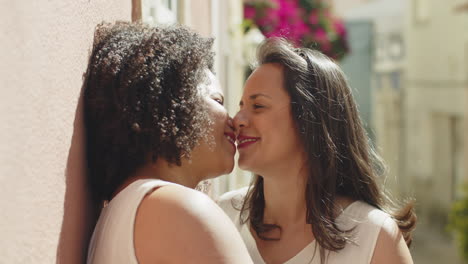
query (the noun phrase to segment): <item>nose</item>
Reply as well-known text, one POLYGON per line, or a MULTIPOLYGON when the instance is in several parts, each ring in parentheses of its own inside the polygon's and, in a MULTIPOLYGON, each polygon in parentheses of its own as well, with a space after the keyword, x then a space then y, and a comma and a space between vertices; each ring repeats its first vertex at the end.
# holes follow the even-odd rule
POLYGON ((233 119, 234 127, 237 133, 243 128, 247 126, 248 126, 248 119, 243 112, 244 111, 239 111, 234 117, 233 119))

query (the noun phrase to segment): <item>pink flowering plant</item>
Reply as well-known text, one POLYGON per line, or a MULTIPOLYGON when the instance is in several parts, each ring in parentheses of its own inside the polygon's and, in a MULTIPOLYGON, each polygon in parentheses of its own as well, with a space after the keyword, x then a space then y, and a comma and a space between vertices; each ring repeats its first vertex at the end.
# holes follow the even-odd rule
POLYGON ((253 27, 258 27, 265 37, 281 36, 288 39, 297 46, 302 46, 319 50, 330 57, 340 61, 349 51, 346 29, 343 22, 331 14, 331 8, 327 2, 322 0, 244 0, 244 21, 243 25, 246 32, 253 27))

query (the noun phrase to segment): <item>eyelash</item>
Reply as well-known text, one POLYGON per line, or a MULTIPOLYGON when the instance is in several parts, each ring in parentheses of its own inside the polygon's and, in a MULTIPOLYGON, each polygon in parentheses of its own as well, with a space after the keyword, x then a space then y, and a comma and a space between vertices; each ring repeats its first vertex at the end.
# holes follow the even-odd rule
POLYGON ((221 105, 224 106, 224 101, 221 99, 213 99, 221 105))
POLYGON ((264 106, 257 104, 253 104, 253 108, 256 109, 264 108, 264 106))

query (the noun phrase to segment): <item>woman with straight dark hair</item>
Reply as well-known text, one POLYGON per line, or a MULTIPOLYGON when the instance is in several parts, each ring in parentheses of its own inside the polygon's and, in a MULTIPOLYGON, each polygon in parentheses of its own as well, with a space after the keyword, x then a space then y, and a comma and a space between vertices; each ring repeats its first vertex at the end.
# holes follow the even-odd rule
POLYGON ((229 219, 207 195, 192 189, 203 180, 228 173, 233 169, 235 149, 232 121, 223 105, 223 93, 211 71, 213 63, 212 40, 203 38, 190 30, 179 26, 163 27, 152 27, 137 23, 118 22, 113 24, 100 24, 96 29, 93 48, 89 62, 84 85, 84 104, 88 174, 88 179, 95 203, 102 208, 88 250, 87 264, 186 263, 252 263, 241 238, 229 219))
POLYGON ((237 226, 254 262, 271 264, 278 263, 296 264, 311 263, 378 263, 382 264, 413 263, 408 248, 412 239, 411 235, 416 219, 411 202, 400 208, 394 205, 384 193, 381 186, 386 168, 381 159, 371 146, 359 116, 357 107, 344 74, 337 64, 319 52, 303 48, 295 48, 283 39, 271 38, 260 45, 257 56, 258 65, 245 84, 239 111, 234 119, 237 135, 240 168, 255 173, 251 187, 230 192, 222 196, 219 203, 237 226))

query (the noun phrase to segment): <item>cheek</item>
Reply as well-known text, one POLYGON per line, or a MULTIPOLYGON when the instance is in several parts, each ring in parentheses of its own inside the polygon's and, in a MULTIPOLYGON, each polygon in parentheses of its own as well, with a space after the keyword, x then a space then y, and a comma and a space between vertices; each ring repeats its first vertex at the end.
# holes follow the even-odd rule
POLYGON ((224 136, 224 129, 226 124, 226 120, 223 115, 218 115, 212 120, 213 122, 213 134, 214 132, 216 136, 224 136))
POLYGON ((227 113, 225 109, 220 105, 215 105, 212 103, 209 107, 209 115, 211 123, 211 124, 214 128, 223 127, 225 126, 227 118, 227 113))
POLYGON ((227 123, 227 113, 226 113, 222 111, 218 111, 215 113, 213 113, 211 121, 213 122, 211 124, 212 128, 211 133, 213 136, 216 142, 217 147, 218 149, 222 148, 221 149, 225 148, 225 136, 224 134, 226 129, 227 123))
POLYGON ((273 146, 272 147, 284 149, 289 149, 294 148, 298 145, 299 141, 296 129, 294 124, 290 117, 286 115, 281 115, 274 119, 273 124, 269 129, 271 132, 272 142, 273 146))

